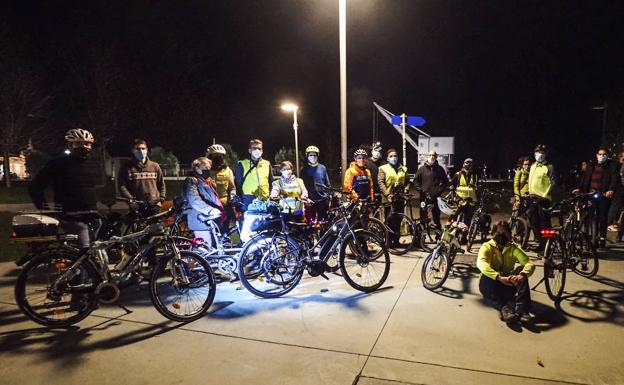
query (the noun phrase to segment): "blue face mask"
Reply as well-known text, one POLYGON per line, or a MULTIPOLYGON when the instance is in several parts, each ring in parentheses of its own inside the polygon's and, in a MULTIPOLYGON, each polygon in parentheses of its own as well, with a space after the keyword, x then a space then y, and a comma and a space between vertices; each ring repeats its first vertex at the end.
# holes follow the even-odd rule
POLYGON ((390 157, 389 159, 388 157, 388 162, 392 165, 394 166, 395 165, 398 163, 398 158, 394 157, 390 157))
POLYGON ((147 150, 133 150, 132 152, 135 158, 140 161, 144 160, 147 156, 147 150))

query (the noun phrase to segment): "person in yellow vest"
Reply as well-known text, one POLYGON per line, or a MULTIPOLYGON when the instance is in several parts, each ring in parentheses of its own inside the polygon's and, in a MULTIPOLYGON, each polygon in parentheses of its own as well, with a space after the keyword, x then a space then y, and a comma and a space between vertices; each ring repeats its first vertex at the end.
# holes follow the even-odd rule
POLYGON ((473 170, 473 158, 467 158, 464 162, 461 170, 455 173, 451 181, 451 185, 455 190, 456 194, 459 199, 459 208, 456 215, 463 213, 463 217, 462 222, 467 226, 469 226, 474 212, 477 199, 476 193, 477 189, 477 175, 473 170))
POLYGON ((518 202, 519 200, 523 198, 529 194, 529 187, 528 183, 531 164, 530 158, 528 156, 524 156, 520 158, 519 167, 516 172, 514 178, 514 201, 518 202))
MULTIPOLYGON (((543 209, 550 207, 552 200, 552 191, 557 182, 553 165, 546 162, 547 149, 546 146, 541 144, 535 147, 534 154, 536 162, 530 167, 528 181, 528 192, 531 199, 530 205, 527 210, 534 234, 539 235, 541 229, 550 227, 550 217, 543 209)), ((542 252, 546 241, 540 236, 538 236, 539 245, 538 252, 542 252)))
POLYGON ((353 200, 362 199, 374 200, 374 193, 371 172, 366 166, 367 151, 363 149, 357 149, 354 153, 354 160, 346 171, 343 183, 343 188, 345 192, 350 193, 353 200))
POLYGON ((242 211, 245 212, 249 204, 256 198, 263 200, 268 200, 273 180, 271 165, 269 161, 262 159, 263 149, 263 143, 258 139, 252 139, 249 143, 249 150, 250 158, 239 161, 235 169, 234 176, 237 194, 241 197, 242 205, 242 211))
MULTIPOLYGON (((394 210, 402 213, 404 209, 404 200, 393 201, 394 194, 403 192, 407 184, 407 168, 399 164, 398 153, 393 147, 387 151, 386 155, 387 163, 378 168, 377 182, 380 190, 382 203, 392 203, 394 210)), ((392 223, 387 224, 392 231, 390 237, 390 241, 394 243, 398 242, 400 237, 400 228, 401 219, 397 217, 397 221, 391 220, 392 223)), ((384 214, 387 219, 391 209, 389 205, 384 208, 384 214)))
POLYGON ((273 182, 271 191, 270 198, 275 200, 279 199, 283 214, 287 214, 290 220, 302 223, 304 211, 304 205, 312 202, 308 198, 308 192, 302 179, 296 177, 293 172, 293 164, 289 161, 285 161, 280 164, 281 177, 273 182))
POLYGON ((214 144, 207 148, 207 156, 212 162, 212 167, 210 171, 211 178, 215 181, 217 194, 228 216, 228 222, 234 219, 235 215, 231 203, 231 199, 236 196, 236 189, 234 179, 234 174, 232 170, 225 161, 226 149, 221 144, 214 144))

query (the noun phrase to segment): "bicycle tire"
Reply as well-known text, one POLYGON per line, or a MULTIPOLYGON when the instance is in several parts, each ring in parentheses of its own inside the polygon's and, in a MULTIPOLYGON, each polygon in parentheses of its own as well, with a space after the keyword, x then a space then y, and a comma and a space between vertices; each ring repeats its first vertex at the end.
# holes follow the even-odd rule
MULTIPOLYGON (((171 264, 178 261, 174 255, 168 255, 161 257, 152 272, 150 283, 150 294, 153 305, 161 315, 171 320, 179 322, 189 322, 200 318, 205 315, 209 308, 213 303, 216 291, 216 282, 213 270, 210 265, 203 257, 198 254, 188 250, 180 250, 180 259, 184 264, 184 268, 192 279, 188 283, 184 283, 185 287, 178 286, 171 264), (207 294, 204 299, 199 299, 199 306, 195 305, 195 308, 187 314, 181 314, 177 312, 183 308, 178 299, 187 294, 192 289, 199 289, 207 286, 207 294), (174 301, 169 305, 164 302, 162 296, 164 291, 159 284, 174 295, 174 301), (172 276, 175 284, 171 285, 172 276), (198 266, 203 270, 200 273, 198 266)), ((197 303, 193 297, 192 304, 197 303)))
MULTIPOLYGON (((101 281, 96 269, 88 259, 81 263, 78 274, 71 279, 67 290, 62 296, 69 293, 71 296, 67 305, 59 300, 53 300, 52 304, 46 304, 36 305, 27 298, 27 282, 30 273, 43 264, 49 264, 52 273, 56 269, 59 276, 64 272, 64 268, 72 265, 79 256, 60 250, 53 250, 39 255, 28 262, 18 276, 15 287, 15 299, 20 310, 30 319, 39 324, 50 327, 66 327, 79 322, 86 318, 96 308, 98 300, 95 291, 101 281), (67 310, 76 310, 76 315, 63 319, 55 319, 39 311, 41 307, 48 313, 59 316, 65 314, 67 310), (89 287, 82 287, 73 294, 71 288, 77 288, 84 285, 89 287), (51 310, 53 304, 58 304, 60 308, 51 310), (81 305, 81 309, 71 309, 77 305, 81 305), (80 295, 74 297, 75 293, 80 295)), ((49 286, 45 286, 45 299, 50 299, 49 286)), ((53 280, 45 280, 45 282, 55 282, 53 280)))
POLYGON ((520 246, 521 249, 526 249, 528 242, 530 230, 528 226, 528 222, 524 218, 518 217, 512 221, 511 226, 512 239, 516 244, 520 246))
POLYGON ((438 245, 424 260, 421 271, 421 279, 424 287, 427 289, 432 291, 437 289, 443 285, 448 277, 450 271, 449 258, 442 245, 438 245))
POLYGON ((566 261, 561 244, 559 239, 555 238, 546 240, 544 252, 544 281, 547 293, 551 300, 556 301, 562 297, 565 287, 567 266, 566 261))
POLYGON ((395 232, 393 229, 389 228, 387 246, 390 253, 394 255, 405 255, 417 242, 416 231, 414 222, 407 215, 400 213, 394 213, 387 217, 386 223, 393 223, 395 220, 399 225, 399 229, 398 240, 392 239, 395 232))
POLYGON ((343 277, 348 284, 355 289, 364 292, 371 292, 376 290, 384 284, 389 274, 390 268, 390 258, 385 242, 375 234, 366 230, 356 230, 345 238, 340 247, 339 262, 340 260, 340 269, 343 277), (365 274, 370 277, 372 284, 366 285, 357 282, 358 278, 362 278, 365 274), (375 247, 381 249, 382 253, 370 253, 371 244, 375 244, 375 247), (354 252, 353 247, 349 247, 351 253, 347 254, 347 247, 350 243, 356 246, 354 252), (380 266, 383 270, 380 275, 375 268, 380 266))
POLYGON ((480 222, 479 218, 473 218, 470 225, 468 229, 467 240, 467 246, 466 248, 467 252, 472 252, 472 247, 475 241, 477 234, 479 231, 480 222))
POLYGON ((575 273, 588 278, 596 275, 599 269, 599 259, 594 246, 589 235, 583 232, 577 232, 573 235, 571 249, 574 253, 573 260, 573 269, 575 273))

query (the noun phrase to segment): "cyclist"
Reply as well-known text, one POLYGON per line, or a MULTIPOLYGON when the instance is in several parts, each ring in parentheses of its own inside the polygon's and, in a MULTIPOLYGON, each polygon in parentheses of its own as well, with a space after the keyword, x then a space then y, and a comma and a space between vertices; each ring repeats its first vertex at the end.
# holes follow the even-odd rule
POLYGON ((225 211, 223 206, 218 196, 216 183, 210 176, 212 162, 207 157, 202 157, 195 159, 192 163, 192 175, 185 179, 183 187, 183 194, 187 203, 187 221, 189 229, 194 232, 195 237, 201 238, 210 245, 212 245, 212 235, 208 221, 215 221, 220 222, 226 218, 225 211))
POLYGON ((133 143, 132 152, 133 158, 121 167, 118 173, 119 189, 121 196, 131 200, 144 201, 152 205, 145 214, 152 215, 159 212, 159 207, 165 200, 166 188, 161 168, 159 164, 149 159, 148 154, 149 147, 147 143, 144 139, 135 139, 133 143))
POLYGON ((65 232, 78 235, 78 244, 81 249, 88 248, 91 240, 95 238, 101 224, 101 220, 97 214, 96 186, 100 180, 99 175, 100 165, 90 156, 95 139, 89 131, 77 127, 66 132, 65 139, 70 154, 49 161, 35 177, 29 186, 29 191, 32 201, 38 209, 45 209, 47 204, 44 192, 47 186, 52 185, 55 205, 60 205, 62 212, 61 225, 65 232))
POLYGON ((464 213, 462 222, 467 226, 469 225, 475 210, 475 206, 477 199, 476 195, 477 187, 477 176, 475 172, 473 172, 473 162, 472 158, 467 158, 464 162, 461 170, 454 174, 453 178, 451 180, 451 184, 459 200, 459 209, 457 214, 464 213))
POLYGON ((416 173, 414 181, 416 189, 421 192, 421 200, 427 195, 433 199, 433 203, 432 214, 434 223, 437 229, 441 229, 440 214, 440 210, 437 203, 437 198, 446 190, 449 185, 448 177, 443 167, 438 164, 437 158, 438 156, 434 150, 429 151, 427 159, 422 166, 419 167, 416 173))
POLYGON ((550 207, 552 199, 551 193, 556 183, 556 178, 553 165, 548 163, 546 159, 547 153, 547 147, 539 143, 534 150, 534 154, 536 162, 530 167, 529 174, 528 185, 529 195, 532 199, 528 212, 529 218, 535 235, 539 243, 538 248, 538 252, 542 252, 546 241, 541 237, 540 229, 550 227, 550 217, 543 209, 550 207))
POLYGON ((381 192, 380 187, 378 181, 378 176, 379 168, 386 163, 383 158, 382 153, 383 148, 381 142, 374 142, 371 147, 371 157, 367 159, 366 163, 366 167, 370 170, 373 186, 375 198, 376 202, 381 200, 381 192))
POLYGON ((330 197, 328 191, 324 188, 330 186, 330 182, 326 167, 322 164, 318 162, 320 152, 317 146, 312 145, 307 147, 305 151, 307 159, 307 163, 302 169, 300 174, 305 186, 309 193, 312 204, 306 208, 306 222, 311 223, 315 221, 324 221, 328 219, 329 199, 330 197))
POLYGON ((622 209, 624 205, 624 152, 620 152, 617 158, 619 162, 618 167, 618 177, 619 182, 613 198, 609 214, 609 222, 613 225, 609 227, 609 231, 617 231, 617 242, 621 242, 624 231, 624 213, 622 209))
POLYGON ((523 250, 511 242, 511 231, 510 226, 505 220, 494 225, 493 238, 482 245, 478 253, 477 266, 481 273, 479 284, 479 288, 484 298, 500 311, 500 316, 503 321, 511 324, 519 319, 523 322, 531 322, 531 317, 529 313, 531 304, 530 289, 527 278, 534 272, 535 267, 523 250), (515 267, 517 262, 520 267, 515 267))
POLYGON ((236 188, 234 180, 234 173, 225 161, 226 150, 221 144, 214 144, 207 148, 207 157, 211 160, 212 164, 210 172, 210 177, 216 182, 216 191, 228 217, 228 222, 235 219, 235 214, 230 200, 236 196, 236 188))
MULTIPOLYGON (((378 176, 378 183, 381 194, 382 203, 392 203, 396 211, 402 213, 404 209, 404 201, 393 202, 393 194, 397 189, 404 190, 407 184, 407 168, 399 163, 398 152, 393 147, 387 151, 387 163, 379 167, 378 176)), ((399 228, 400 224, 400 217, 397 222, 387 224, 393 230, 390 241, 393 243, 398 243, 400 236, 399 228)), ((384 216, 387 218, 391 210, 390 207, 384 207, 384 216)))
POLYGON ((362 199, 374 200, 374 193, 371 172, 366 166, 366 162, 367 154, 366 150, 359 148, 354 153, 354 160, 346 171, 343 184, 344 191, 351 194, 353 200, 362 199))
POLYGON ((514 201, 518 202, 524 197, 529 194, 529 188, 528 184, 530 167, 531 167, 531 162, 529 156, 524 156, 520 158, 520 166, 516 172, 514 178, 514 201))
POLYGON ((287 214, 289 219, 296 222, 302 222, 304 211, 304 204, 308 203, 308 192, 302 179, 296 177, 293 172, 293 164, 289 161, 285 161, 280 164, 281 177, 273 182, 270 198, 275 200, 279 199, 283 214, 287 214))
POLYGON ((269 161, 262 159, 263 149, 263 144, 261 140, 257 139, 252 139, 249 143, 249 150, 250 158, 239 161, 234 171, 236 190, 242 201, 242 209, 244 213, 248 206, 255 198, 259 198, 263 200, 269 199, 269 195, 273 180, 271 165, 269 161))
POLYGON ((596 218, 597 227, 598 247, 605 247, 608 222, 608 214, 612 198, 615 192, 618 187, 619 179, 617 164, 610 159, 606 149, 600 148, 596 154, 597 163, 591 162, 589 165, 582 178, 578 189, 575 189, 574 192, 582 191, 584 193, 594 192, 599 193, 599 197, 593 200, 596 207, 596 218))

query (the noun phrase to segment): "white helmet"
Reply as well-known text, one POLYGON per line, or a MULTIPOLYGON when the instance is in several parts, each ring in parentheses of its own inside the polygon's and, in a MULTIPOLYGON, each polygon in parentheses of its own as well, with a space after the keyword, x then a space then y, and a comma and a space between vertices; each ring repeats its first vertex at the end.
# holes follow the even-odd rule
POLYGON ((226 150, 222 145, 218 144, 214 144, 209 147, 208 147, 207 151, 208 155, 216 154, 220 154, 224 155, 226 154, 226 150))
POLYGON ((456 205, 451 204, 440 197, 437 198, 437 203, 440 210, 440 211, 446 215, 450 216, 456 213, 457 207, 456 205))
POLYGON ((69 142, 87 142, 94 143, 94 136, 88 131, 84 129, 80 128, 71 129, 65 133, 65 140, 69 142))

